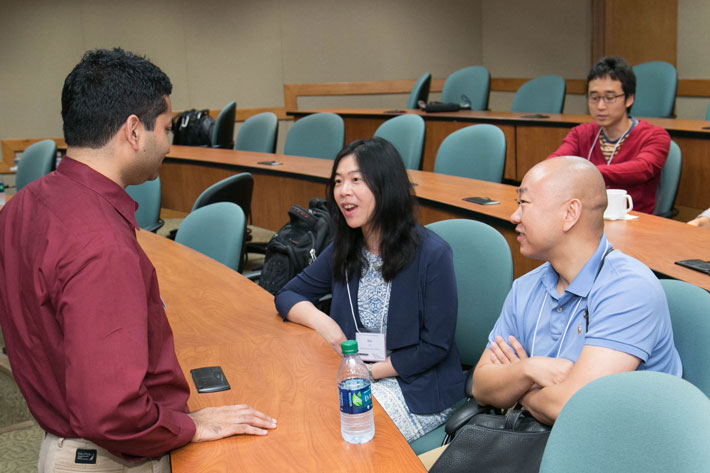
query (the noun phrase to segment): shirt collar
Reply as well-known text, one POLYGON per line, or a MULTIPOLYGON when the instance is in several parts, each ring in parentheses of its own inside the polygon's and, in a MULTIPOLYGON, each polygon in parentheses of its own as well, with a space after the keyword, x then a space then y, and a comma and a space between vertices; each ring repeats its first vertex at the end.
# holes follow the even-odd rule
POLYGON ((134 228, 138 228, 135 213, 138 205, 125 191, 122 187, 110 179, 85 164, 65 156, 61 161, 57 168, 56 172, 88 188, 106 200, 109 204, 115 208, 120 215, 134 228))
MULTIPOLYGON (((596 278, 597 272, 603 256, 607 249, 610 245, 607 240, 605 234, 603 234, 595 251, 569 285, 566 289, 564 293, 570 293, 580 297, 587 297, 596 278)), ((548 293, 557 300, 562 297, 556 290, 557 283, 559 276, 551 265, 548 263, 542 278, 542 282, 548 293)))

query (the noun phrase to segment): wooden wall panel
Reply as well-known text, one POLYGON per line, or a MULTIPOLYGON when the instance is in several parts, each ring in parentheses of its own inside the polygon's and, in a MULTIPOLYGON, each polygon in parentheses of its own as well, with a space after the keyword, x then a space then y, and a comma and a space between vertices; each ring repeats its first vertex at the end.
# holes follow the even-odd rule
POLYGON ((655 60, 662 60, 677 65, 677 38, 678 4, 677 0, 592 0, 592 64, 602 56, 615 55, 623 57, 632 65, 655 60))
POLYGON ((516 180, 521 181, 527 171, 537 163, 543 160, 560 146, 563 139, 568 133, 572 126, 566 127, 548 127, 536 125, 526 126, 519 124, 516 128, 516 142, 518 145, 515 151, 515 156, 517 161, 516 174, 516 180))

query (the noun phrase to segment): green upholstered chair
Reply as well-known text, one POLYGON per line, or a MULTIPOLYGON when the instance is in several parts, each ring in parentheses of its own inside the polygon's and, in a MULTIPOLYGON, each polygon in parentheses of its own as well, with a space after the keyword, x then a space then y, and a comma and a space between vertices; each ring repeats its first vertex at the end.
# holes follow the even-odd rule
POLYGON ((163 226, 163 222, 160 218, 161 198, 161 188, 160 179, 158 176, 156 179, 145 182, 139 185, 131 185, 126 187, 125 190, 138 204, 138 208, 135 215, 139 227, 150 232, 154 232, 163 226))
POLYGON ((705 120, 708 121, 710 121, 710 104, 709 104, 707 109, 706 112, 705 120))
POLYGON ((705 395, 710 396, 710 346, 707 342, 710 338, 710 293, 699 287, 683 281, 671 279, 662 279, 661 282, 667 298, 673 329, 675 345, 679 353, 683 366, 683 378, 699 388, 705 395))
POLYGON ((659 61, 652 61, 633 66, 633 70, 636 76, 636 90, 634 102, 630 111, 632 116, 667 118, 671 118, 675 102, 677 85, 677 73, 675 67, 667 62, 659 61))
POLYGON ((425 122, 421 116, 412 114, 405 114, 390 119, 381 124, 377 129, 374 136, 386 139, 397 149, 407 169, 411 169, 418 170, 420 167, 425 134, 425 122))
POLYGON ((471 66, 459 70, 451 74, 446 80, 442 90, 441 101, 444 103, 469 103, 471 110, 486 110, 488 105, 490 82, 490 73, 484 66, 471 66))
POLYGON ((343 147, 344 143, 344 123, 341 117, 332 113, 317 113, 302 118, 295 122, 288 131, 284 148, 284 154, 288 155, 312 157, 332 160, 343 147))
POLYGON ((210 139, 210 146, 216 148, 231 149, 233 145, 235 122, 236 106, 236 102, 232 101, 221 110, 213 127, 210 139))
POLYGON ((253 116, 247 119, 241 126, 238 131, 235 146, 235 150, 269 153, 274 153, 276 149, 277 136, 278 132, 278 117, 273 113, 269 112, 265 112, 253 116))
POLYGON ((430 89, 431 81, 432 77, 430 73, 425 73, 417 79, 410 93, 407 105, 407 109, 418 109, 418 102, 421 101, 427 102, 430 89))
POLYGON ((505 135, 498 127, 488 124, 479 124, 460 129, 447 136, 438 148, 433 172, 494 182, 501 182, 505 165, 506 145, 505 135))
MULTIPOLYGON (((224 179, 212 185, 202 192, 193 205, 192 211, 219 202, 231 202, 238 205, 244 213, 245 221, 249 222, 251 217, 251 203, 254 183, 252 174, 245 172, 224 179)), ((245 234, 241 242, 241 250, 242 256, 237 269, 242 272, 246 261, 248 246, 248 231, 245 225, 245 234)), ((264 249, 258 248, 258 252, 264 252, 264 249)))
POLYGON ((30 145, 22 154, 17 166, 16 177, 16 191, 18 192, 26 185, 35 180, 40 178, 49 173, 53 170, 55 166, 57 149, 56 144, 53 140, 43 140, 30 145))
POLYGON ((237 271, 241 257, 241 250, 246 222, 244 213, 239 206, 231 202, 217 202, 194 210, 184 219, 178 230, 175 241, 191 248, 237 271))
MULTIPOLYGON (((487 345, 488 336, 500 314, 505 299, 511 287, 513 278, 513 265, 510 249, 504 237, 495 229, 484 223, 472 220, 454 219, 435 222, 426 226, 447 242, 452 248, 457 285, 458 303, 458 311, 456 331, 456 342, 462 363, 467 366, 475 366, 487 345)), ((444 425, 409 444, 417 455, 440 446, 445 436, 444 425)))
POLYGON ((605 473, 614 472, 637 473, 684 472, 707 471, 710 464, 710 401, 699 389, 683 379, 664 373, 644 371, 633 371, 606 376, 587 384, 574 394, 562 409, 551 431, 542 460, 540 473, 605 473))
POLYGON ((511 108, 512 112, 551 114, 557 114, 562 113, 564 107, 566 90, 565 80, 561 77, 557 75, 546 75, 528 81, 521 86, 516 93, 511 108))
POLYGON ((673 141, 671 141, 667 159, 662 170, 660 179, 656 193, 656 203, 654 211, 654 215, 670 218, 674 216, 678 213, 673 207, 677 193, 682 164, 682 157, 680 147, 673 141))

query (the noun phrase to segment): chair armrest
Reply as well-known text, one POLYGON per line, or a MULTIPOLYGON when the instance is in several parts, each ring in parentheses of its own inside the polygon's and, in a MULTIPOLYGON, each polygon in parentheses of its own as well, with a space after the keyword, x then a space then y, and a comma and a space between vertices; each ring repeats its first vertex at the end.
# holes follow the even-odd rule
POLYGON ((256 271, 251 271, 243 273, 241 274, 245 277, 255 283, 260 279, 262 272, 261 270, 254 270, 256 271))
POLYGON ((472 392, 474 367, 473 366, 470 370, 469 368, 466 378, 464 388, 466 396, 472 398, 474 397, 472 392))
POLYGON ((489 410, 490 408, 478 405, 474 398, 471 397, 466 403, 451 414, 448 419, 445 425, 445 431, 447 435, 447 438, 453 438, 454 434, 463 426, 470 421, 470 419, 480 412, 489 410))
POLYGON ((160 218, 158 221, 151 225, 145 228, 144 230, 154 233, 164 225, 164 221, 160 218))

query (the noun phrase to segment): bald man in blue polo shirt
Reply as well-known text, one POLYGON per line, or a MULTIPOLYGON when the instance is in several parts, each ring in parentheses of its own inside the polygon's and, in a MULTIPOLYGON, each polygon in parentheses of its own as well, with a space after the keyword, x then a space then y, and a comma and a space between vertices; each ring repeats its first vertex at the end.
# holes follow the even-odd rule
POLYGON ((607 201, 603 178, 594 165, 578 157, 557 157, 538 164, 526 174, 518 191, 518 207, 510 219, 516 226, 521 254, 536 259, 545 260, 544 264, 515 281, 499 318, 489 336, 489 343, 474 371, 473 393, 479 404, 508 407, 519 401, 541 422, 552 424, 567 401, 578 389, 593 380, 614 373, 637 370, 661 371, 678 376, 682 374, 681 362, 674 344, 669 311, 663 290, 653 273, 639 261, 614 249, 604 234, 603 214, 607 201))

